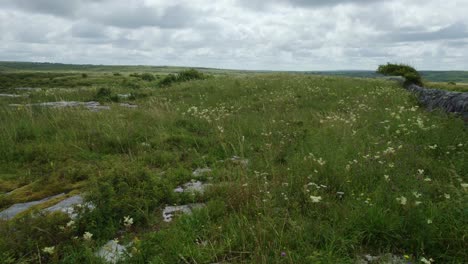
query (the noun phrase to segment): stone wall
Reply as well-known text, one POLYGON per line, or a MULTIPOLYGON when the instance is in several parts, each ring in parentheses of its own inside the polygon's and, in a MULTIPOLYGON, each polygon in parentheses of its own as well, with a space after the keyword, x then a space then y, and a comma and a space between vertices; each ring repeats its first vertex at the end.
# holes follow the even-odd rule
POLYGON ((435 89, 424 88, 414 84, 405 86, 405 88, 410 91, 416 94, 420 102, 421 103, 426 106, 429 111, 431 111, 440 108, 447 112, 452 113, 457 113, 463 118, 465 122, 468 122, 468 92, 459 92, 447 91, 435 89))

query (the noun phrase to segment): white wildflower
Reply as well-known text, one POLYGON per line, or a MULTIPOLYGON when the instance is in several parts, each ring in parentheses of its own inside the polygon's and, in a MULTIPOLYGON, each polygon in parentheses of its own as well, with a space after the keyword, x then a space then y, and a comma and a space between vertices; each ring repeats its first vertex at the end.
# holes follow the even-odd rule
POLYGON ((416 198, 420 198, 422 195, 422 194, 415 191, 416 192, 412 192, 412 193, 416 198))
POLYGON ((424 257, 422 257, 421 260, 422 263, 426 264, 430 264, 434 261, 431 259, 429 260, 424 257))
POLYGON ((132 218, 129 216, 124 216, 124 226, 126 227, 130 227, 133 223, 133 218, 132 218))
POLYGON ((49 247, 45 247, 41 250, 45 253, 51 255, 53 255, 55 251, 55 247, 53 246, 49 247))
POLYGON ((400 202, 401 205, 406 205, 407 201, 407 198, 403 196, 402 196, 395 199, 399 202, 400 202))
POLYGON ((93 235, 93 234, 87 231, 83 234, 83 239, 89 241, 87 240, 91 240, 93 235))
POLYGON ((321 201, 322 199, 322 197, 320 196, 310 196, 311 199, 313 203, 317 203, 321 201))
POLYGON ((65 225, 68 227, 70 227, 74 225, 76 223, 72 220, 71 220, 65 225))
POLYGON ((432 224, 434 222, 430 219, 427 219, 427 224, 432 224))
POLYGON ((446 199, 450 199, 451 198, 450 194, 446 194, 445 192, 444 196, 446 199))

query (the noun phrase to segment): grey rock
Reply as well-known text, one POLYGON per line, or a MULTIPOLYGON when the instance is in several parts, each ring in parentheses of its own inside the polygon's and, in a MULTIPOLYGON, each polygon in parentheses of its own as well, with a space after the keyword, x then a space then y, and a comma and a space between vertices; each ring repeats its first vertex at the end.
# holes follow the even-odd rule
POLYGON ((120 105, 121 107, 132 108, 138 108, 138 105, 131 104, 125 103, 121 103, 120 105))
POLYGON ((116 95, 120 98, 126 99, 132 96, 130 95, 132 94, 118 94, 116 95))
POLYGON ((7 97, 14 98, 23 97, 27 97, 27 95, 10 94, 6 94, 0 93, 0 97, 7 97))
POLYGON ((192 172, 192 175, 195 177, 199 177, 203 176, 212 172, 212 169, 208 168, 198 168, 192 172))
POLYGON ((194 203, 196 204, 191 204, 175 206, 166 206, 163 211, 162 215, 165 222, 171 222, 175 214, 178 213, 191 214, 193 209, 197 209, 202 208, 206 205, 205 204, 199 203, 194 203))
POLYGON ((413 84, 406 86, 406 89, 416 94, 421 104, 425 105, 429 111, 432 111, 439 108, 447 112, 460 114, 467 122, 468 110, 468 92, 458 92, 446 91, 435 89, 430 89, 426 88, 413 84))
POLYGON ((128 256, 126 247, 113 240, 109 240, 104 246, 102 246, 96 254, 96 256, 100 257, 109 263, 116 263, 128 256))
POLYGON ((203 182, 191 180, 193 181, 186 183, 185 184, 174 189, 174 192, 179 193, 200 193, 204 193, 206 187, 212 185, 210 184, 204 184, 203 182))
POLYGON ((17 215, 18 214, 25 211, 30 208, 34 206, 39 205, 48 201, 52 199, 60 197, 66 194, 62 193, 57 195, 56 195, 39 200, 30 202, 22 203, 15 204, 6 209, 1 212, 0 213, 0 218, 3 219, 7 220, 11 219, 17 215))
POLYGON ((244 159, 240 157, 236 156, 232 156, 234 157, 230 158, 230 161, 235 164, 240 165, 244 167, 247 167, 249 165, 249 161, 248 159, 244 159))
POLYGON ((366 254, 356 261, 357 264, 370 264, 374 263, 385 264, 406 264, 409 262, 405 260, 403 256, 400 256, 388 253, 389 254, 384 254, 377 256, 373 256, 369 254, 366 254))
MULTIPOLYGON (((75 219, 77 216, 77 212, 75 211, 75 207, 79 207, 83 206, 83 201, 83 197, 80 195, 77 195, 70 197, 54 205, 43 210, 43 211, 48 212, 55 212, 59 211, 68 214, 70 218, 75 219)), ((90 204, 85 204, 84 207, 85 206, 90 209, 94 209, 94 205, 90 204)))
POLYGON ((15 88, 15 90, 26 91, 38 91, 42 89, 43 88, 39 88, 25 87, 17 87, 19 88, 15 88))
MULTIPOLYGON (((98 102, 92 101, 88 102, 66 101, 60 101, 56 102, 47 102, 28 104, 24 105, 24 106, 36 106, 55 108, 59 108, 74 107, 83 106, 90 110, 90 111, 97 112, 103 110, 109 110, 111 106, 104 106, 102 105, 98 102)), ((10 104, 10 106, 23 106, 18 104, 10 104)))

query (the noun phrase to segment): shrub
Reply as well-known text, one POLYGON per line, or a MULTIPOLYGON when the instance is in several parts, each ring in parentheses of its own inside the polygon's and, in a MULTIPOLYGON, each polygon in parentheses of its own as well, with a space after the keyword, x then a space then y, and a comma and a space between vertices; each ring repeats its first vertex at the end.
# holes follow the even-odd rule
POLYGON ((96 209, 86 212, 80 220, 80 226, 85 232, 85 229, 96 235, 96 237, 107 237, 120 228, 122 228, 122 221, 125 216, 130 216, 134 221, 134 226, 143 226, 149 222, 151 217, 155 216, 154 212, 158 207, 165 197, 169 196, 168 188, 165 187, 157 176, 153 175, 148 170, 137 168, 127 168, 122 166, 118 166, 98 179, 96 179, 92 184, 88 198, 96 207, 96 209))
POLYGON ((82 78, 87 78, 88 76, 88 74, 84 73, 81 74, 82 78))
POLYGON ((380 73, 384 75, 391 76, 401 76, 405 78, 406 79, 405 83, 406 85, 413 84, 422 85, 422 81, 421 76, 414 68, 408 65, 402 64, 394 64, 388 63, 385 65, 380 65, 377 70, 377 73, 380 73))
POLYGON ((177 74, 178 75, 170 74, 168 75, 159 82, 160 86, 168 86, 174 83, 183 82, 194 80, 200 80, 205 79, 208 77, 207 76, 200 72, 194 69, 188 69, 190 70, 185 70, 177 74))
POLYGON ((121 74, 117 72, 112 74, 115 76, 121 76, 121 74))
POLYGON ((145 73, 141 75, 141 79, 147 81, 154 81, 156 79, 152 74, 148 73, 145 73))
POLYGON ((108 101, 112 101, 117 102, 119 99, 117 95, 112 95, 112 92, 110 88, 100 88, 97 92, 95 96, 94 95, 94 100, 102 102, 108 101))

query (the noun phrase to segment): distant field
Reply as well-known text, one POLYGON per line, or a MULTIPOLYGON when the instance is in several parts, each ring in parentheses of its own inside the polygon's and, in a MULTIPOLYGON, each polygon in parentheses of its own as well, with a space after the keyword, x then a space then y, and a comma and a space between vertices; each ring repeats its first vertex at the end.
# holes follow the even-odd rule
POLYGON ((452 84, 444 82, 427 82, 425 85, 430 88, 440 89, 445 90, 455 91, 462 92, 468 92, 468 83, 458 83, 452 84))
POLYGON ((386 80, 298 74, 231 74, 162 86, 161 81, 167 70, 151 72, 154 78, 146 78, 133 68, 97 68, 77 70, 71 66, 58 66, 60 70, 50 69, 35 73, 25 66, 15 72, 0 73, 0 153, 0 211, 16 203, 31 201, 62 193, 73 195, 80 193, 95 206, 94 210, 79 209, 78 218, 71 222, 66 215, 59 213, 45 216, 29 214, 54 203, 39 205, 9 221, 0 221, 0 260, 4 263, 103 263, 95 254, 109 239, 128 246, 129 257, 121 263, 356 263, 367 254, 398 258, 403 263, 419 263, 422 258, 434 259, 436 263, 464 263, 468 258, 466 246, 468 187, 468 135, 462 119, 438 111, 428 112, 419 106, 415 97, 396 83, 386 80), (176 215, 171 223, 164 221, 162 214, 167 205, 194 204, 202 204, 190 214, 176 215), (62 108, 45 107, 37 104, 57 101, 99 101, 101 108, 88 108, 84 105, 62 108), (192 194, 178 191, 187 183, 205 184, 205 191, 192 194))
MULTIPOLYGON (((78 73, 85 72, 118 73, 122 73, 127 74, 137 72, 148 72, 156 74, 165 74, 177 72, 188 68, 185 67, 159 66, 119 66, 97 65, 79 65, 65 64, 43 63, 19 62, 0 62, 0 72, 35 71, 54 71, 78 73)), ((425 80, 431 82, 445 82, 468 83, 468 71, 419 71, 425 80)), ((283 72, 285 73, 321 75, 326 75, 350 77, 373 78, 382 77, 374 71, 304 71, 302 72, 283 72)), ((195 68, 198 70, 208 73, 220 75, 231 74, 274 73, 273 71, 250 71, 207 68, 195 68)))

